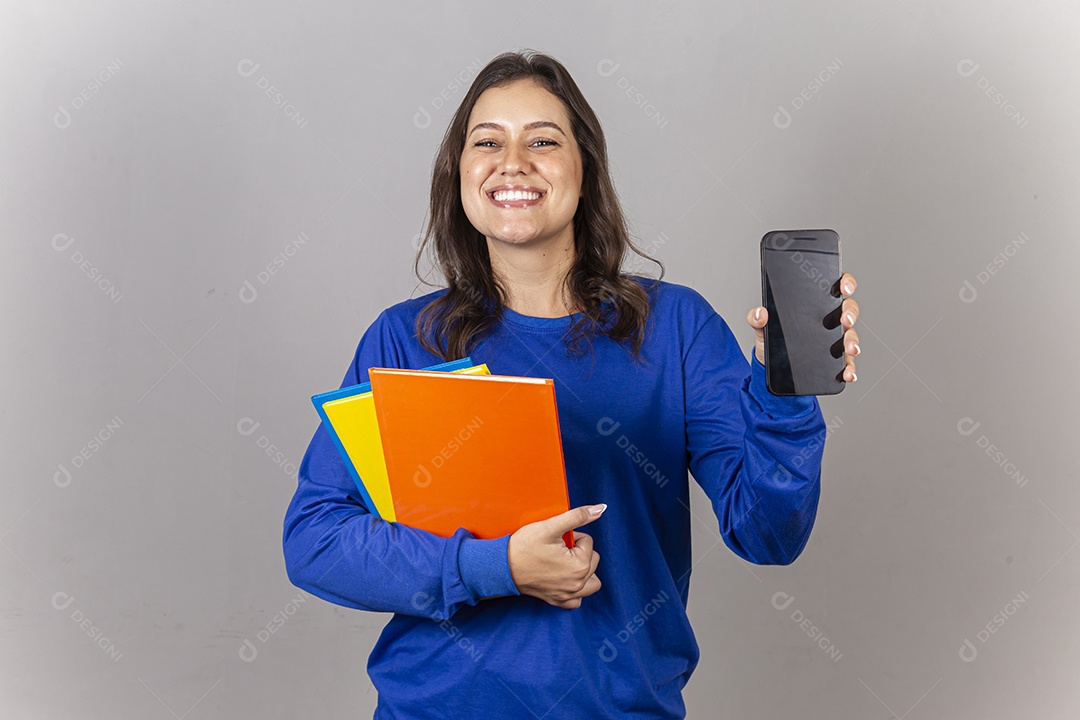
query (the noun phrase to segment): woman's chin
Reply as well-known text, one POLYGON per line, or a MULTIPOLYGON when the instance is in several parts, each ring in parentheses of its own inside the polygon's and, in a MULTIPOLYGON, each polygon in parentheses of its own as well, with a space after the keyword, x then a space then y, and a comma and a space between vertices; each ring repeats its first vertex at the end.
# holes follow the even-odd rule
POLYGON ((536 241, 539 235, 534 232, 511 232, 509 233, 502 233, 495 235, 488 236, 489 242, 498 244, 520 246, 527 245, 536 241))

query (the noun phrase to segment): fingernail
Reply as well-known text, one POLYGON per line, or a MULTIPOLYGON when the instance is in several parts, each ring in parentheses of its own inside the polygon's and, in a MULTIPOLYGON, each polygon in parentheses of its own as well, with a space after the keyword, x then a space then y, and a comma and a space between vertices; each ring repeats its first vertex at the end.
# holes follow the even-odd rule
POLYGON ((754 319, 759 321, 761 308, 759 307, 755 309, 754 318, 754 319))
POLYGON ((854 346, 855 350, 855 354, 859 354, 861 353, 861 349, 857 343, 855 343, 854 346))
POLYGON ((853 370, 852 374, 852 378, 851 382, 856 382, 857 380, 857 376, 855 372, 853 370))
POLYGON ((601 504, 590 507, 588 512, 592 517, 596 518, 600 517, 607 508, 607 504, 601 504))
POLYGON ((854 325, 855 321, 853 314, 849 313, 848 312, 845 316, 848 321, 851 325, 854 325))
POLYGON ((849 283, 844 283, 843 288, 844 294, 850 295, 853 291, 853 286, 849 283))

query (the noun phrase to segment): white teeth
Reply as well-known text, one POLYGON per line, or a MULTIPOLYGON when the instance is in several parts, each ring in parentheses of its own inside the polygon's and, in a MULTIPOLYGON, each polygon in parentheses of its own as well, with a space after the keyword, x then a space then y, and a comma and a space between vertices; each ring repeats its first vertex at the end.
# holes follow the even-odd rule
POLYGON ((494 200, 501 202, 509 202, 525 200, 535 200, 540 198, 541 194, 537 192, 522 191, 514 190, 498 190, 493 193, 494 200))

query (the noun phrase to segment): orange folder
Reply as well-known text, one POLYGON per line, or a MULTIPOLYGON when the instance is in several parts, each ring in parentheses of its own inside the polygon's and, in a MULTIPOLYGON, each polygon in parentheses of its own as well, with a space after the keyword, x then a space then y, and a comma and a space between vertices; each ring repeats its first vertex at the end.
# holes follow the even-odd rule
MULTIPOLYGON (((468 375, 373 367, 369 371, 396 521, 448 538, 461 526, 480 539, 492 539, 510 534, 526 524, 568 511, 569 501, 553 379, 495 375, 468 375)), ((573 531, 564 534, 566 546, 573 547, 573 531)))

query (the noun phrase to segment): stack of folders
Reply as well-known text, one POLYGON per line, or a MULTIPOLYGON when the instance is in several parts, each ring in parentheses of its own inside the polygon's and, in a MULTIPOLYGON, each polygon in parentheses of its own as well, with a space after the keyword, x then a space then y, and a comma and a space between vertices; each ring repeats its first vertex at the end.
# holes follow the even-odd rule
MULTIPOLYGON (((521 526, 568 511, 569 501, 553 379, 490 374, 486 364, 474 365, 468 357, 422 369, 369 368, 370 382, 312 396, 312 400, 371 514, 446 537, 463 527, 476 538, 493 539, 515 532, 521 526)), ((574 547, 572 530, 562 537, 568 547, 574 547)))

